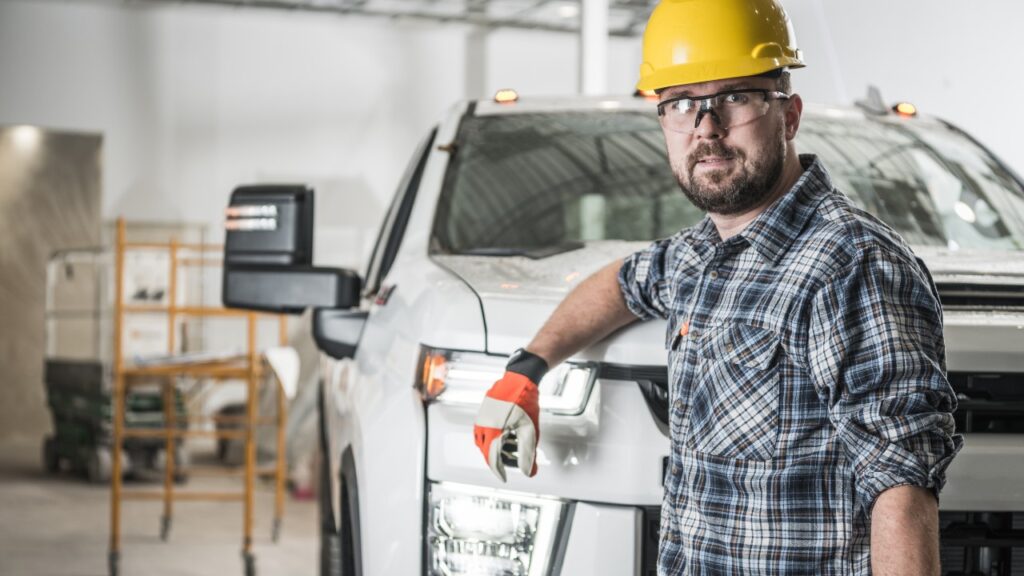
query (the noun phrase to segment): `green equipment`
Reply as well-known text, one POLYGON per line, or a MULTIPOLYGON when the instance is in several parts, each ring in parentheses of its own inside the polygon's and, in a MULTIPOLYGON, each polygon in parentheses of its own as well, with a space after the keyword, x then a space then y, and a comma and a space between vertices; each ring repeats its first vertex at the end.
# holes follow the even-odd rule
MULTIPOLYGON (((108 249, 87 249, 56 252, 48 265, 47 324, 47 350, 44 371, 44 381, 53 424, 53 433, 44 438, 42 446, 43 463, 46 470, 54 474, 66 468, 84 474, 93 482, 101 483, 110 481, 112 468, 112 369, 110 361, 112 334, 112 255, 108 249)), ((126 402, 125 423, 126 427, 159 429, 164 427, 164 406, 159 381, 131 382, 126 402)), ((126 438, 123 443, 121 469, 135 477, 145 477, 147 472, 162 469, 166 458, 166 437, 156 436, 126 438)), ((149 340, 161 337, 153 322, 130 327, 129 340, 134 339, 138 347, 147 348, 149 340)), ((175 390, 174 400, 178 426, 183 429, 187 426, 183 394, 175 390)), ((175 464, 183 467, 187 457, 179 437, 175 443, 175 464)), ((176 481, 185 481, 184 473, 175 474, 176 481)))

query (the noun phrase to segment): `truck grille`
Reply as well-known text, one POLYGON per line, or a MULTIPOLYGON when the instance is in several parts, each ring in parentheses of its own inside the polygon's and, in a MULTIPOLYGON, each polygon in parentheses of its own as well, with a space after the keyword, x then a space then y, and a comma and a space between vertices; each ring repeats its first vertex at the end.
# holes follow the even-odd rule
POLYGON ((666 366, 630 366, 604 363, 600 367, 598 377, 604 379, 614 380, 633 381, 637 383, 655 422, 663 433, 668 436, 669 405, 668 376, 666 366))
MULTIPOLYGON (((957 431, 961 433, 1001 433, 1024 434, 1024 373, 975 373, 949 372, 948 378, 958 398, 958 409, 954 414, 957 431)), ((631 367, 603 364, 599 377, 610 379, 636 381, 655 420, 667 435, 668 415, 668 396, 667 371, 665 367, 649 366, 631 367)))
POLYGON ((942 576, 1024 576, 1024 513, 940 512, 941 538, 942 576))
MULTIPOLYGON (((1024 576, 1024 513, 992 513, 940 512, 941 544, 940 554, 943 576, 1024 576)), ((660 517, 660 506, 641 507, 643 517, 640 576, 656 576, 660 517)))
POLYGON ((1003 433, 1020 434, 1024 433, 1024 374, 1016 373, 997 373, 987 374, 950 372, 948 376, 950 382, 958 398, 958 407, 954 415, 957 431, 963 433, 1003 433))
MULTIPOLYGON (((940 512, 942 576, 1024 576, 1024 513, 940 512)), ((958 407, 954 415, 957 431, 963 433, 1024 433, 1024 373, 995 373, 987 374, 951 372, 947 376, 958 397, 958 407)), ((605 378, 637 381, 652 413, 657 421, 667 424, 667 377, 664 367, 638 367, 606 366, 600 375, 605 378)), ((660 514, 660 506, 642 507, 643 519, 640 576, 656 576, 657 560, 660 514)))
POLYGON ((1024 286, 1012 285, 986 284, 949 282, 938 281, 936 285, 942 305, 948 308, 959 308, 989 310, 1018 310, 1024 307, 1024 286))

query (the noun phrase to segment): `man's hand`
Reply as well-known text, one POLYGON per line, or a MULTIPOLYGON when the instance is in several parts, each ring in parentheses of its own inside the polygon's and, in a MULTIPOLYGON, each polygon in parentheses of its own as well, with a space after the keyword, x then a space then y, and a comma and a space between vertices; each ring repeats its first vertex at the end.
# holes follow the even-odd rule
POLYGON ((492 472, 504 482, 506 478, 504 457, 515 463, 523 474, 531 477, 536 474, 536 447, 539 440, 539 393, 537 384, 547 370, 547 363, 541 358, 522 349, 512 355, 505 374, 487 393, 481 405, 474 427, 474 439, 492 472))
POLYGON ((872 572, 877 576, 936 576, 940 573, 939 562, 938 507, 934 495, 926 489, 914 486, 898 486, 880 493, 873 507, 871 521, 871 556, 872 572))

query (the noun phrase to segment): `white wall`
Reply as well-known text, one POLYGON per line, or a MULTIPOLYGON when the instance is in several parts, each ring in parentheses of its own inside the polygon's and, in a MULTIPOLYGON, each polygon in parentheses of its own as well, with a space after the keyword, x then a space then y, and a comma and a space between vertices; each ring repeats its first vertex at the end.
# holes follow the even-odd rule
MULTIPOLYGON (((291 12, 175 5, 143 6, 120 2, 33 0, 0 0, 0 124, 27 124, 104 133, 104 216, 154 220, 184 220, 217 223, 232 186, 255 181, 305 181, 317 186, 322 238, 318 259, 351 266, 360 262, 411 150, 431 124, 457 98, 486 96, 509 85, 526 94, 572 94, 577 87, 578 40, 572 35, 510 30, 491 33, 484 42, 472 42, 469 27, 291 12), (466 73, 484 68, 484 78, 466 73)), ((1024 89, 1024 76, 1014 73, 1014 60, 1003 47, 1024 19, 1024 2, 993 0, 965 3, 948 0, 854 1, 785 0, 809 66, 794 74, 795 87, 809 100, 847 103, 865 93, 868 82, 878 85, 888 100, 911 99, 925 112, 943 116, 978 136, 1020 172, 1024 172, 1024 148, 1017 143, 1024 116, 1007 109, 1024 89)), ((639 61, 640 39, 613 39, 609 51, 609 88, 613 92, 630 93, 639 61)))
POLYGON ((812 101, 849 103, 866 95, 869 83, 878 86, 887 102, 906 100, 915 103, 922 113, 937 115, 970 132, 1018 172, 1024 175, 1024 147, 1019 136, 1024 132, 1024 111, 1017 107, 1018 94, 1024 93, 1024 79, 1015 45, 1024 21, 1024 3, 1017 0, 979 0, 968 2, 949 0, 782 0, 796 28, 796 34, 809 66, 794 73, 794 88, 812 101))
MULTIPOLYGON (((149 220, 186 220, 217 225, 231 188, 244 182, 297 181, 313 183, 318 191, 318 261, 346 265, 360 264, 412 149, 444 111, 459 98, 487 96, 500 87, 513 86, 525 94, 573 94, 576 84, 577 39, 573 36, 523 31, 499 31, 487 37, 483 67, 466 58, 470 27, 290 12, 177 5, 142 6, 117 3, 0 0, 0 124, 31 124, 104 133, 104 216, 149 220), (484 67, 484 78, 467 77, 467 70, 484 67)), ((639 47, 635 40, 612 40, 609 79, 627 93, 631 90, 639 47)))

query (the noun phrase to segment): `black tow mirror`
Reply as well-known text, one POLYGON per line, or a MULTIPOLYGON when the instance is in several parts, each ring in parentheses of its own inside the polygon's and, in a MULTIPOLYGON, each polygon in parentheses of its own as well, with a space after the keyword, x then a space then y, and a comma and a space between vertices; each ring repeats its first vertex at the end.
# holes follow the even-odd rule
POLYGON ((222 300, 225 307, 282 313, 298 314, 309 307, 344 309, 359 306, 362 279, 351 270, 312 267, 313 243, 314 194, 312 189, 301 185, 260 185, 235 188, 227 211, 222 300))
POLYGON ((232 193, 229 207, 225 210, 226 220, 225 263, 235 265, 291 266, 311 266, 313 254, 313 236, 314 194, 312 189, 301 185, 260 185, 238 187, 232 193))
POLYGON ((368 317, 368 312, 364 310, 351 311, 347 310, 336 310, 316 309, 313 316, 313 335, 319 349, 332 358, 338 359, 353 358, 361 338, 363 329, 368 317))

